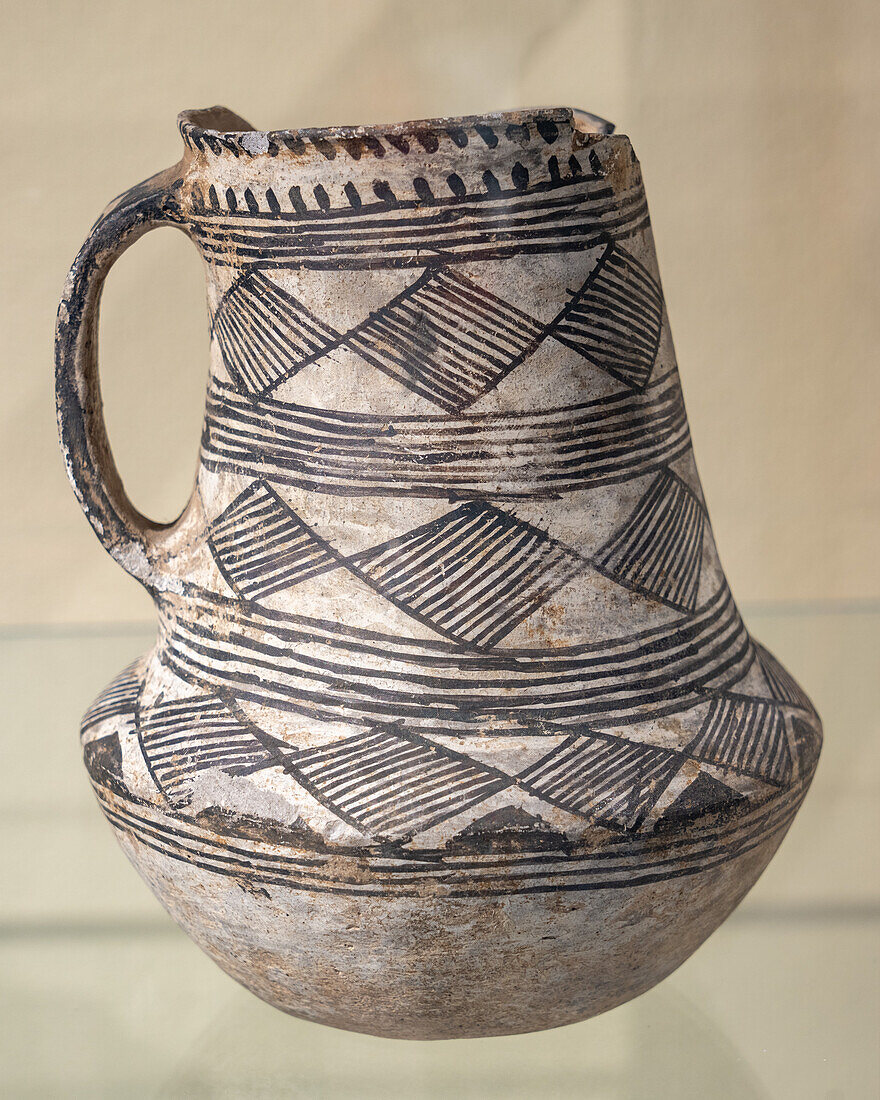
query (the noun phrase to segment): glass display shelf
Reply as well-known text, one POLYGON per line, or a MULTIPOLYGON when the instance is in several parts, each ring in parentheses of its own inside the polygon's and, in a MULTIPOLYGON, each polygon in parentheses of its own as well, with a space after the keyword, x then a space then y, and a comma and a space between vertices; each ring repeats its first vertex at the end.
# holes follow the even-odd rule
POLYGON ((172 922, 123 856, 96 805, 78 754, 77 721, 88 703, 111 678, 154 641, 154 627, 36 628, 0 631, 5 728, 0 811, 3 826, 0 955, 2 1093, 12 1097, 144 1097, 463 1098, 628 1100, 648 1096, 847 1100, 880 1096, 880 875, 877 868, 880 825, 880 606, 843 604, 746 607, 748 625, 806 687, 825 721, 825 746, 814 786, 775 859, 743 904, 689 961, 652 992, 596 1019, 556 1030, 506 1038, 431 1043, 385 1040, 342 1032, 285 1016, 256 999, 220 971, 172 922))

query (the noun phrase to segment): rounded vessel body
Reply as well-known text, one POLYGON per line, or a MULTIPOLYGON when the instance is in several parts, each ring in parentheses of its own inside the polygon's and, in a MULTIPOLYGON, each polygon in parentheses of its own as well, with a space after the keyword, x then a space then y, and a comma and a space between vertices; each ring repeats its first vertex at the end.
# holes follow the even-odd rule
POLYGON ((104 690, 82 720, 84 758, 100 802, 127 855, 178 923, 231 975, 278 1008, 326 1024, 395 1037, 443 1038, 539 1030, 595 1015, 644 991, 675 969, 727 916, 765 868, 804 797, 818 760, 822 727, 805 693, 743 626, 719 562, 691 447, 638 164, 628 141, 597 119, 562 109, 371 127, 260 133, 222 108, 182 114, 183 160, 119 199, 97 224, 73 267, 58 321, 58 389, 62 444, 81 503, 108 550, 153 593, 161 626, 156 646, 104 690), (148 523, 128 502, 108 454, 97 394, 95 337, 101 281, 118 253, 145 230, 166 222, 188 233, 206 260, 212 364, 196 489, 182 517, 167 529, 148 523))

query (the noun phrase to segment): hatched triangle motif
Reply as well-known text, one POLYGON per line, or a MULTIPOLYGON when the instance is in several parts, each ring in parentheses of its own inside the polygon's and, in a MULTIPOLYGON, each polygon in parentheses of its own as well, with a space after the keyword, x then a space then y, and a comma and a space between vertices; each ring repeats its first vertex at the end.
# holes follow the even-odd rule
POLYGON ((755 641, 755 647, 760 666, 774 699, 781 702, 813 712, 813 707, 808 697, 797 682, 769 651, 755 641))
POLYGON ((160 790, 176 805, 187 805, 191 799, 191 782, 201 772, 216 768, 232 775, 243 775, 281 762, 276 753, 266 746, 251 726, 234 715, 218 697, 199 696, 156 703, 147 708, 141 708, 137 718, 141 747, 149 768, 160 790))
POLYGON ((275 492, 263 482, 254 482, 213 522, 209 537, 209 544, 219 568, 234 591, 247 599, 257 599, 288 588, 302 581, 339 567, 341 561, 325 541, 303 522, 275 492))
POLYGON ((492 647, 583 569, 583 559, 539 529, 487 503, 469 502, 437 519, 388 542, 355 555, 347 561, 389 601, 451 639, 478 647, 492 647))
POLYGON ((377 368, 449 412, 458 412, 490 390, 537 347, 548 331, 544 325, 456 272, 442 268, 429 270, 399 296, 345 336, 344 343, 377 368))
POLYGON ((256 270, 241 277, 223 298, 214 318, 213 331, 230 375, 240 389, 252 395, 261 395, 302 368, 339 341, 339 334, 315 316, 294 297, 256 270))
POLYGON ((792 772, 792 761, 785 725, 785 717, 779 706, 773 702, 729 693, 716 696, 699 733, 685 751, 692 757, 723 766, 771 783, 784 784, 790 780, 792 772))
POLYGON ((221 573, 236 593, 247 599, 257 600, 343 566, 394 605, 449 639, 475 647, 492 647, 584 568, 584 560, 538 528, 484 502, 469 502, 433 521, 386 542, 347 557, 340 554, 304 521, 264 482, 254 482, 212 523, 208 542, 221 573))
POLYGON ((138 658, 114 679, 86 711, 81 721, 81 735, 85 733, 107 719, 131 717, 134 713, 142 681, 141 673, 142 659, 138 658))
POLYGON ((517 776, 517 783, 526 790, 570 812, 589 817, 598 823, 617 828, 637 829, 678 770, 683 760, 681 754, 665 749, 620 739, 590 731, 574 735, 517 776))
POLYGON ((583 355, 609 374, 635 389, 642 389, 648 383, 658 351, 662 324, 663 298, 659 285, 643 266, 623 248, 611 243, 607 248, 596 267, 578 292, 574 294, 554 329, 554 337, 583 355))
POLYGON ((427 828, 478 803, 512 784, 511 776, 396 727, 378 727, 322 747, 288 753, 284 769, 330 811, 369 835, 400 839, 427 828))
POLYGON ((659 348, 663 303, 659 285, 636 259, 616 245, 609 245, 588 278, 555 318, 543 323, 451 268, 429 266, 410 286, 348 331, 340 333, 257 269, 244 275, 227 292, 216 311, 213 328, 226 368, 238 389, 256 399, 263 396, 335 348, 346 347, 378 369, 450 413, 462 411, 494 387, 551 335, 633 389, 646 387, 659 348))
POLYGON ((696 610, 705 524, 705 514, 699 501, 687 486, 669 470, 664 470, 657 477, 625 523, 595 555, 593 563, 596 568, 626 587, 659 600, 679 610, 692 611, 696 610))
POLYGON ((799 774, 804 775, 811 774, 818 760, 822 742, 822 734, 820 729, 811 722, 798 715, 792 715, 790 719, 794 751, 797 759, 799 774))

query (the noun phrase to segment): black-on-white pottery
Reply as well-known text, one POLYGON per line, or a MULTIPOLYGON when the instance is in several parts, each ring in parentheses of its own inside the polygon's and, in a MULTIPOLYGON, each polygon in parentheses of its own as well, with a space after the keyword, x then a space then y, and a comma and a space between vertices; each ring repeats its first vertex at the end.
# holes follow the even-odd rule
POLYGON ((765 868, 804 797, 819 755, 821 723, 802 689, 745 630, 720 567, 693 458, 638 164, 628 140, 591 115, 558 109, 370 127, 262 132, 217 107, 182 114, 183 160, 117 199, 95 226, 72 268, 60 310, 57 344, 58 404, 63 450, 80 503, 108 551, 154 595, 160 626, 156 647, 119 675, 90 708, 81 725, 85 759, 97 796, 127 855, 175 919, 230 974, 271 1004, 312 1020, 388 1036, 435 1038, 528 1031, 580 1020, 639 994, 675 969, 729 914, 765 868), (197 484, 182 517, 168 528, 149 523, 126 498, 107 446, 97 382, 96 337, 100 286, 114 259, 144 231, 175 224, 197 244, 206 264, 212 340, 211 370, 197 484))

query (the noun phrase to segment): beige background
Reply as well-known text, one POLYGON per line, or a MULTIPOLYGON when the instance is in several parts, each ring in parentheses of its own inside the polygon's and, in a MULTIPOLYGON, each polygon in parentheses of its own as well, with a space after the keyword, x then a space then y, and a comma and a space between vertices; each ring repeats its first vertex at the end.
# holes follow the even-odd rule
MULTIPOLYGON (((861 600, 880 597, 878 483, 880 180, 880 5, 873 0, 478 0, 273 0, 269 2, 5 2, 0 10, 0 76, 4 167, 0 328, 3 393, 0 467, 3 471, 0 624, 135 621, 151 617, 147 596, 104 555, 74 503, 57 453, 51 383, 51 328, 65 271, 94 218, 111 197, 179 158, 174 116, 183 108, 223 102, 261 127, 390 121, 534 105, 578 105, 612 119, 630 136, 642 162, 695 443, 716 533, 734 591, 742 604, 861 600)), ((121 259, 107 285, 102 322, 104 386, 111 438, 130 494, 155 519, 170 519, 184 504, 194 472, 208 350, 200 261, 182 235, 152 233, 121 259)))
MULTIPOLYGON (((0 779, 0 1079, 14 1097, 346 1097, 352 1100, 545 1099, 876 1100, 880 1006, 880 730, 878 726, 880 370, 880 2, 863 0, 217 0, 0 0, 0 101, 4 187, 0 204, 0 509, 0 695, 7 733, 0 779), (148 598, 101 550, 67 486, 55 439, 51 365, 54 313, 67 267, 96 215, 110 198, 179 157, 176 111, 219 101, 264 127, 395 120, 554 102, 582 106, 614 119, 631 137, 642 161, 696 448, 724 563, 751 627, 807 687, 826 723, 827 740, 815 785, 777 858, 738 911, 678 972, 644 997, 586 1024, 531 1036, 458 1044, 395 1044, 283 1018, 230 981, 174 927, 121 854, 88 789, 75 731, 85 705, 155 636, 148 598)), ((102 323, 104 379, 112 440, 132 498, 158 518, 170 518, 184 503, 194 472, 208 353, 200 260, 182 235, 156 231, 123 256, 108 282, 102 323)))

